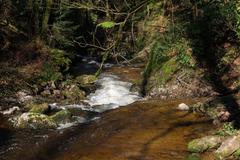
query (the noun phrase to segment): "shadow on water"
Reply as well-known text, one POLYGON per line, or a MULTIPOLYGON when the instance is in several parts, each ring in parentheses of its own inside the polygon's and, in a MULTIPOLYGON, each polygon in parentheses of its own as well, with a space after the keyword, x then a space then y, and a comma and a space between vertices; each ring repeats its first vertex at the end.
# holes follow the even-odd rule
MULTIPOLYGON (((196 122, 190 121, 178 122, 174 123, 168 128, 162 132, 153 137, 144 144, 140 152, 139 151, 140 155, 136 156, 137 157, 133 156, 128 158, 130 160, 143 160, 147 159, 148 152, 151 145, 155 143, 154 142, 159 140, 159 139, 163 138, 172 132, 173 132, 178 128, 187 127, 202 124, 211 123, 212 120, 202 120, 200 121, 194 121, 196 122)), ((182 119, 185 115, 182 117, 181 117, 182 119)))

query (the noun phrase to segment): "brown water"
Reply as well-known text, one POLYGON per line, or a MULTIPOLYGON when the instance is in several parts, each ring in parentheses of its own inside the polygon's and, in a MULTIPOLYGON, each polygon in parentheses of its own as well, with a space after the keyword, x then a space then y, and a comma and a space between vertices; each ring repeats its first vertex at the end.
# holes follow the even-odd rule
POLYGON ((128 106, 105 114, 102 119, 88 126, 84 131, 76 140, 73 145, 69 146, 66 150, 55 155, 50 159, 61 160, 108 160, 106 159, 115 160, 150 160, 182 160, 187 156, 186 146, 188 141, 193 138, 206 134, 206 132, 210 130, 212 126, 207 119, 198 117, 195 115, 175 110, 176 105, 181 101, 168 102, 150 101, 145 101, 143 102, 139 102, 128 106))
MULTIPOLYGON (((198 98, 193 100, 160 101, 154 100, 142 101, 136 102, 127 106, 114 110, 108 111, 102 114, 100 119, 94 121, 86 124, 82 124, 65 130, 56 131, 52 130, 42 131, 5 131, 0 131, 2 138, 0 138, 0 160, 184 160, 189 153, 186 150, 187 143, 192 139, 205 135, 213 128, 210 120, 206 118, 183 111, 176 110, 177 105, 183 102, 187 104, 192 104, 198 102, 198 98)), ((120 76, 126 80, 134 81, 138 79, 140 70, 136 69, 128 69, 121 67, 119 68, 112 68, 106 72, 112 72, 120 76)), ((203 160, 211 160, 212 158, 207 155, 203 160)))
MULTIPOLYGON (((141 101, 122 108, 110 111, 102 115, 102 118, 91 123, 77 126, 66 130, 61 133, 51 133, 48 138, 36 146, 27 144, 21 152, 17 153, 12 153, 12 160, 17 157, 17 159, 30 160, 184 160, 188 153, 186 149, 187 142, 193 138, 205 135, 212 129, 212 125, 208 119, 184 112, 176 110, 176 107, 181 101, 162 102, 158 101, 141 101)), ((197 100, 185 101, 187 104, 195 103, 197 100)), ((207 156, 203 160, 210 160, 213 158, 206 158, 207 156)))

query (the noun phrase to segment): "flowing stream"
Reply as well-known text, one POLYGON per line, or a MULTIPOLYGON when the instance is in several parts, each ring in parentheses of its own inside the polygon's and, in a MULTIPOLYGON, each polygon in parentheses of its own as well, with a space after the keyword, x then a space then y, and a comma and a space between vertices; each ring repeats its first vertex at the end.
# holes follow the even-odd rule
POLYGON ((75 104, 61 107, 70 108, 78 108, 84 111, 99 113, 88 120, 81 119, 73 125, 65 124, 68 126, 63 126, 61 130, 49 130, 35 131, 23 130, 19 131, 9 130, 0 130, 0 160, 108 160, 178 160, 184 160, 188 154, 186 150, 187 142, 191 139, 205 134, 210 130, 211 126, 208 119, 187 112, 179 111, 175 108, 178 104, 183 102, 189 104, 197 103, 198 99, 190 100, 167 101, 147 100, 141 100, 140 94, 131 90, 132 82, 139 80, 141 68, 117 67, 112 66, 106 70, 100 77, 97 83, 98 89, 88 95, 86 101, 90 105, 79 105, 75 104))

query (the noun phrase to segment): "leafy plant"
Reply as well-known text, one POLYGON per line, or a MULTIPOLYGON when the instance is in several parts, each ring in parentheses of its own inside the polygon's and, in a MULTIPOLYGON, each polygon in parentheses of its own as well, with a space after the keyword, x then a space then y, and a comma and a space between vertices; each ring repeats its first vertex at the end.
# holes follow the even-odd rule
POLYGON ((217 132, 216 134, 222 136, 230 136, 235 134, 239 131, 238 130, 234 128, 233 123, 229 122, 228 123, 224 123, 222 129, 217 132))
POLYGON ((62 78, 62 74, 56 70, 56 69, 52 64, 47 62, 47 64, 46 62, 43 66, 43 71, 41 75, 41 79, 44 81, 56 81, 62 78))
POLYGON ((54 65, 57 67, 61 67, 65 69, 63 70, 66 71, 69 69, 69 66, 71 62, 70 58, 68 57, 65 51, 58 49, 51 49, 51 56, 53 64, 54 65))
POLYGON ((117 24, 115 22, 111 21, 106 21, 101 23, 100 23, 96 26, 99 27, 100 27, 104 29, 108 29, 112 28, 117 24))

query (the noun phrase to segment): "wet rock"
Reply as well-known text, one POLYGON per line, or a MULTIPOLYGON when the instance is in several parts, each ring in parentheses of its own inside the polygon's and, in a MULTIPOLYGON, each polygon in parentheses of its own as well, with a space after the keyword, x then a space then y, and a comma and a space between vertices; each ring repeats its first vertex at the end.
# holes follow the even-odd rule
POLYGON ((71 122, 71 116, 72 118, 71 112, 70 112, 67 110, 62 110, 58 112, 51 116, 50 117, 55 123, 59 124, 63 123, 67 123, 71 122))
POLYGON ((220 145, 223 139, 223 137, 217 136, 207 136, 205 137, 193 140, 190 143, 189 141, 188 147, 188 151, 192 152, 199 153, 206 151, 208 149, 214 148, 220 145))
POLYGON ((199 154, 194 154, 196 153, 192 154, 191 154, 186 157, 185 160, 201 160, 201 158, 199 154))
POLYGON ((50 109, 49 105, 47 103, 44 103, 40 104, 30 104, 29 103, 28 108, 31 108, 29 112, 36 113, 45 113, 49 111, 50 109))
POLYGON ((76 85, 73 84, 71 85, 64 90, 62 92, 63 95, 68 99, 72 101, 77 101, 85 99, 85 95, 86 95, 84 91, 83 91, 76 85))
POLYGON ((187 111, 191 108, 189 106, 184 103, 182 103, 178 105, 177 109, 183 111, 187 111))
POLYGON ((15 107, 10 108, 7 110, 1 111, 0 113, 4 115, 9 115, 13 114, 21 109, 17 106, 13 106, 15 107))
POLYGON ((215 153, 216 159, 217 159, 221 160, 226 158, 233 154, 236 151, 240 148, 240 135, 236 135, 236 136, 231 137, 224 141, 220 147, 219 147, 215 153))
POLYGON ((28 112, 30 113, 24 113, 19 117, 17 119, 15 124, 13 125, 17 128, 26 128, 37 129, 41 129, 56 128, 57 126, 57 125, 51 118, 46 115, 38 113, 32 113, 28 112))
POLYGON ((84 87, 85 86, 90 85, 95 83, 97 79, 95 75, 82 75, 77 77, 76 77, 75 81, 80 84, 80 85, 84 87))

